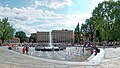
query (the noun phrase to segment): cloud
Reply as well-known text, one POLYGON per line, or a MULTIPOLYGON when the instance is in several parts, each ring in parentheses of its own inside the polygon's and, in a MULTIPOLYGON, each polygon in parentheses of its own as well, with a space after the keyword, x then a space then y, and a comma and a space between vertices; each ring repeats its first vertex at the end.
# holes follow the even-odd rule
POLYGON ((38 0, 34 1, 34 3, 32 5, 32 6, 38 8, 36 7, 43 6, 53 9, 58 9, 63 8, 66 4, 66 6, 70 6, 74 3, 70 0, 38 0))
MULTIPOLYGON (((59 29, 70 29, 74 30, 74 29, 79 21, 80 25, 81 24, 85 22, 85 19, 90 17, 91 15, 90 11, 89 13, 78 13, 79 11, 76 13, 76 12, 73 14, 58 14, 54 11, 47 10, 37 9, 33 7, 29 7, 13 8, 8 7, 10 6, 2 7, 4 6, 0 6, 0 18, 7 17, 8 17, 11 25, 13 25, 13 26, 17 31, 21 31, 19 30, 26 32, 27 35, 31 35, 29 34, 34 33, 37 31, 49 31, 59 29)), ((37 2, 33 5, 35 6, 36 4, 36 7, 41 6, 46 6, 52 9, 56 9, 60 8, 59 9, 65 6, 65 5, 70 6, 72 5, 72 1, 70 0, 63 0, 65 1, 61 0, 37 0, 37 2), (41 1, 44 3, 39 2, 41 1)))
POLYGON ((78 21, 80 23, 84 23, 84 20, 90 16, 90 14, 88 13, 82 14, 78 14, 78 13, 73 15, 69 14, 71 15, 67 14, 66 15, 64 14, 57 14, 53 11, 44 11, 40 9, 36 9, 31 7, 23 8, 25 7, 19 8, 14 8, 4 7, 0 7, 0 17, 8 17, 10 22, 14 27, 15 28, 18 30, 20 30, 25 31, 27 35, 30 35, 30 33, 33 33, 37 31, 50 31, 54 29, 54 30, 57 29, 65 29, 63 28, 75 29, 73 28, 77 25, 78 21))
MULTIPOLYGON (((25 8, 14 8, 4 7, 0 6, 0 18, 7 17, 8 17, 10 22, 13 26, 15 29, 24 31, 28 34, 30 34, 32 32, 36 32, 34 24, 35 20, 38 20, 36 19, 42 17, 43 12, 41 11, 43 10, 36 10, 32 8, 29 7, 25 8), (29 23, 34 23, 30 25, 28 26, 27 24, 29 23)), ((38 22, 40 22, 39 20, 38 22)))

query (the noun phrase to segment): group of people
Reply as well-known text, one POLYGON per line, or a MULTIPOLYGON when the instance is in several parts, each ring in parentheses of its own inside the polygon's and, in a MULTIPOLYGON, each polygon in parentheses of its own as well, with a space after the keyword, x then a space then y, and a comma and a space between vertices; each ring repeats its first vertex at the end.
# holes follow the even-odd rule
POLYGON ((115 47, 116 43, 115 41, 108 41, 110 42, 104 41, 103 44, 103 48, 106 48, 106 46, 113 46, 113 48, 116 48, 116 45, 115 47))
MULTIPOLYGON (((28 56, 29 47, 27 43, 25 43, 21 46, 24 46, 22 48, 22 52, 23 54, 27 54, 28 56)), ((19 49, 17 44, 9 44, 8 47, 9 50, 18 50, 19 49)))
POLYGON ((19 49, 17 44, 7 44, 9 50, 18 50, 19 49))

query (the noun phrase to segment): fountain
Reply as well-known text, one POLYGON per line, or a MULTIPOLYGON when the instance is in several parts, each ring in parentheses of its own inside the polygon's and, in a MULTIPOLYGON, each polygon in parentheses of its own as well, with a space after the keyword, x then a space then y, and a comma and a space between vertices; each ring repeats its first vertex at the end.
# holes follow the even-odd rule
POLYGON ((65 46, 64 48, 62 44, 56 44, 54 43, 55 46, 53 46, 52 40, 52 36, 50 31, 49 36, 49 44, 44 44, 48 46, 41 46, 43 47, 39 46, 36 46, 35 49, 36 51, 40 51, 38 50, 43 51, 55 51, 64 50, 65 48, 65 46), (57 45, 61 45, 61 46, 57 46, 57 45))
MULTIPOLYGON (((34 47, 30 47, 29 53, 28 54, 32 56, 43 58, 48 59, 58 60, 63 61, 77 61, 78 62, 86 60, 91 54, 90 52, 85 50, 83 53, 83 48, 81 47, 77 47, 77 48, 74 46, 68 47, 70 46, 66 47, 68 46, 65 47, 63 44, 57 43, 53 43, 51 31, 49 34, 49 43, 44 43, 38 44, 35 46, 35 50, 34 51, 34 47)), ((19 52, 23 52, 21 50, 23 49, 21 48, 22 49, 18 48, 20 49, 16 51, 19 52)))
MULTIPOLYGON (((28 54, 32 56, 43 58, 48 59, 58 60, 63 61, 78 61, 76 62, 80 61, 78 62, 86 60, 91 54, 92 53, 88 53, 90 52, 85 50, 83 53, 83 48, 81 47, 77 47, 76 49, 76 46, 68 46, 68 48, 66 44, 66 46, 60 43, 53 43, 51 31, 49 34, 49 43, 45 43, 35 44, 35 49, 34 47, 30 47, 28 54)), ((21 47, 17 50, 15 51, 22 53, 22 47, 21 47)))

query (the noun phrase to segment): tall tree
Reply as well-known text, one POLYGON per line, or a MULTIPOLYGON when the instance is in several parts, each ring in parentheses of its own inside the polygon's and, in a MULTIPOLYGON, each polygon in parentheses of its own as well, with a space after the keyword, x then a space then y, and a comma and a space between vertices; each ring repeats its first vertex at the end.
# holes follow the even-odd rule
POLYGON ((13 29, 13 27, 9 24, 8 19, 9 18, 4 18, 0 20, 0 38, 2 41, 3 44, 5 40, 8 40, 13 38, 13 36, 15 29, 13 29))
POLYGON ((36 39, 36 34, 33 33, 33 35, 32 33, 29 39, 29 42, 36 43, 37 42, 36 39))
MULTIPOLYGON (((93 23, 95 26, 96 31, 100 33, 100 36, 98 36, 102 38, 102 40, 107 40, 114 39, 116 38, 112 36, 114 36, 114 34, 110 32, 116 32, 115 29, 117 30, 119 28, 113 28, 115 23, 117 22, 117 18, 119 21, 119 18, 118 18, 120 14, 120 1, 116 1, 116 2, 112 0, 108 1, 105 1, 101 3, 99 3, 97 7, 93 10, 92 15, 92 16, 94 19, 93 23)), ((118 30, 117 32, 119 33, 118 30)))
POLYGON ((81 40, 80 35, 80 31, 79 22, 75 29, 74 33, 75 37, 75 43, 79 43, 81 40))
POLYGON ((81 29, 81 33, 83 37, 84 38, 85 38, 84 40, 85 42, 88 37, 87 28, 88 28, 87 24, 82 24, 81 29))
POLYGON ((28 41, 27 37, 25 33, 26 32, 21 31, 17 31, 19 32, 16 32, 15 37, 18 37, 19 38, 21 43, 26 42, 28 41))
POLYGON ((93 16, 88 19, 87 18, 85 24, 82 25, 81 30, 84 34, 84 32, 91 34, 91 35, 95 34, 95 37, 94 38, 99 41, 106 40, 120 40, 120 30, 119 32, 120 28, 120 2, 119 0, 117 1, 109 0, 111 1, 105 1, 101 3, 99 3, 97 7, 93 10, 92 15, 93 16))

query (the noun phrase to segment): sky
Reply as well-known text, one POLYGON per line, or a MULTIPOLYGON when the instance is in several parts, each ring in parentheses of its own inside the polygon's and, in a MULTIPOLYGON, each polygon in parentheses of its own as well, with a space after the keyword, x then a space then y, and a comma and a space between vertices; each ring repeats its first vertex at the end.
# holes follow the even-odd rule
POLYGON ((47 31, 58 30, 65 29, 74 30, 78 23, 79 23, 81 27, 81 24, 86 22, 84 21, 92 16, 91 14, 93 10, 97 5, 98 4, 105 0, 0 0, 0 18, 8 17, 9 21, 12 26, 12 27, 16 29, 16 33, 18 31, 23 31, 28 35, 26 36, 30 36, 31 33, 36 33, 38 31, 47 31))

